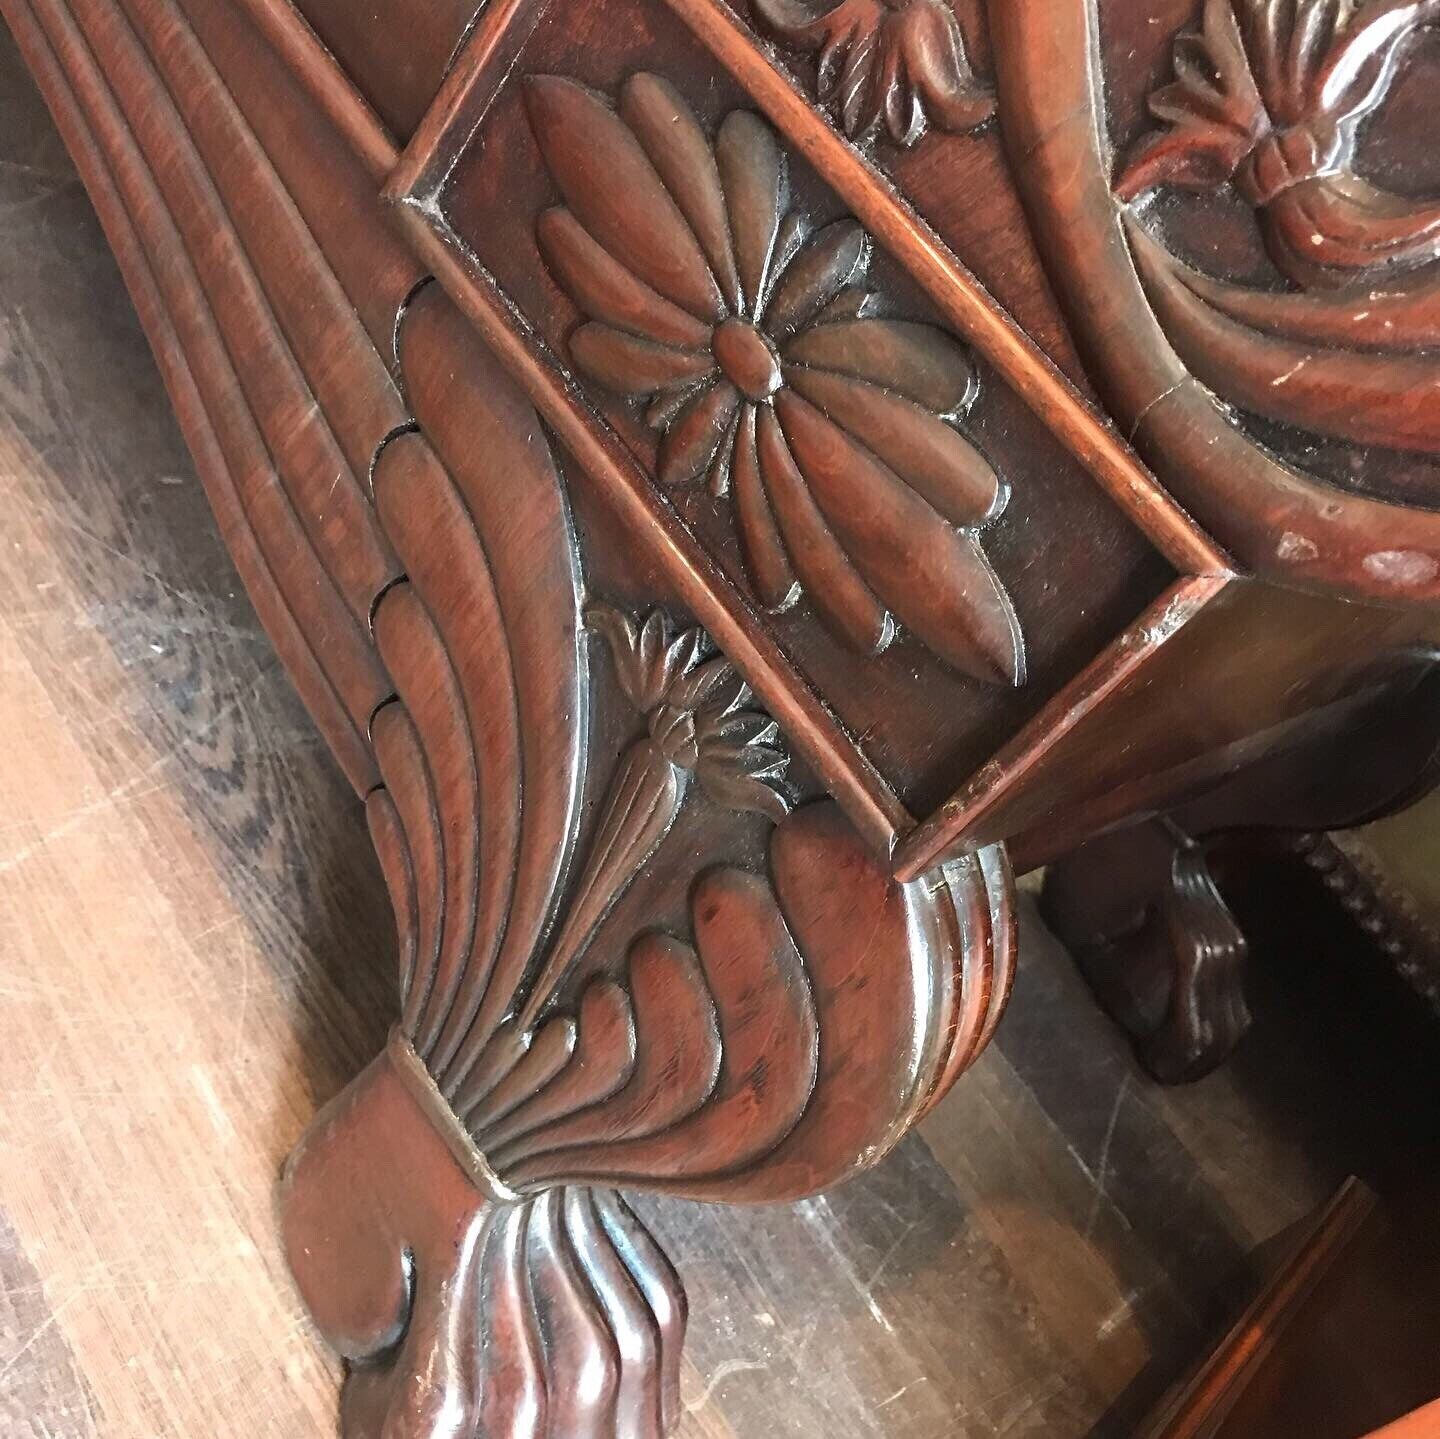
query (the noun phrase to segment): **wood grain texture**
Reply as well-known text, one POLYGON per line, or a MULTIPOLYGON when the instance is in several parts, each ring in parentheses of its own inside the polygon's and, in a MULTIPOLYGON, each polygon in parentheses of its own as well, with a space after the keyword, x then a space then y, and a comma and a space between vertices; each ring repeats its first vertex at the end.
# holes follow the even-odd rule
MULTIPOLYGON (((0 553, 3 696, 3 1008, 9 1041, 0 1073, 0 1204, 6 1215, 0 1395, 45 1439, 176 1439, 241 1430, 265 1439, 332 1432, 338 1370, 302 1319, 274 1239, 270 1192, 281 1159, 310 1115, 381 1044, 393 1001, 391 918, 356 805, 285 681, 225 559, 120 282, 69 166, 6 42, 0 312, 5 543, 0 553)), ((679 1433, 691 1439, 752 1434, 869 1436, 1121 1435, 1229 1311, 1225 1296, 1254 1244, 1305 1213, 1356 1160, 1360 1138, 1343 1082, 1380 1083, 1355 1053, 1323 1044, 1324 1012, 1271 993, 1246 1061, 1181 1096, 1147 1091, 1062 956, 1033 928, 1007 1025, 971 1077, 881 1171, 798 1211, 640 1207, 668 1249, 686 1255, 692 1304, 679 1433)))
POLYGON ((1249 2, 1207 5, 1208 27, 1197 33, 1180 11, 1168 36, 1163 13, 1146 15, 1147 42, 1131 32, 1137 9, 1078 0, 1063 6, 998 3, 989 9, 1005 140, 1041 252, 1107 407, 1161 477, 1248 571, 1360 598, 1433 603, 1440 590, 1440 522, 1433 510, 1434 478, 1414 465, 1398 503, 1368 478, 1394 474, 1384 450, 1426 452, 1435 367, 1417 335, 1433 302, 1436 205, 1424 196, 1426 128, 1413 111, 1390 132, 1392 174, 1410 172, 1420 196, 1392 195, 1356 174, 1356 127, 1384 104, 1435 13, 1425 4, 1386 5, 1366 17, 1308 2, 1281 13, 1249 2), (1251 270, 1260 286, 1231 286, 1180 261, 1148 228, 1167 208, 1150 200, 1165 189, 1226 189, 1245 217, 1189 207, 1175 232, 1219 235, 1226 265, 1251 270), (1157 92, 1159 125, 1145 123, 1117 96, 1149 82, 1144 49, 1175 43, 1180 57, 1179 79, 1157 92), (1317 431, 1361 446, 1340 446, 1326 476, 1312 473, 1317 431), (1113 118, 1133 137, 1112 190, 1113 118), (1294 69, 1282 83, 1265 58, 1293 45, 1294 69), (1226 70, 1217 95, 1203 99, 1205 65, 1226 70), (1257 427, 1231 417, 1230 406, 1280 423, 1257 427), (1337 315, 1348 315, 1356 349, 1337 337, 1337 315), (1372 301, 1383 302, 1368 349, 1364 341, 1372 301), (1203 116, 1209 105, 1224 116, 1212 126, 1203 116), (1340 478, 1347 455, 1357 482, 1340 478), (1373 411, 1378 425, 1352 418, 1373 411))

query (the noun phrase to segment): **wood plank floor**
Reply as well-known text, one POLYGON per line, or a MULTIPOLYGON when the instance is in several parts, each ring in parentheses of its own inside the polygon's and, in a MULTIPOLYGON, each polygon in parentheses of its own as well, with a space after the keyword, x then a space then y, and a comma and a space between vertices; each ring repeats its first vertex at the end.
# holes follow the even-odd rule
MULTIPOLYGON (((271 1198, 278 1165, 312 1114, 380 1045, 392 1007, 391 919, 358 809, 285 682, 220 544, 136 322, 75 175, 3 30, 0 34, 0 1434, 17 1438, 292 1439, 333 1433, 338 1367, 310 1333, 276 1247, 271 1198)), ((1233 1067, 1184 1092, 1146 1082, 1031 913, 1019 985, 999 1043, 915 1137, 865 1181, 793 1209, 734 1211, 674 1204, 643 1205, 686 1276, 693 1304, 685 1389, 687 1439, 1122 1435, 1254 1286, 1256 1246, 1299 1219, 1375 1153, 1406 1153, 1405 1109, 1388 1101, 1373 1058, 1319 995, 1261 983, 1257 1029, 1233 1067)))

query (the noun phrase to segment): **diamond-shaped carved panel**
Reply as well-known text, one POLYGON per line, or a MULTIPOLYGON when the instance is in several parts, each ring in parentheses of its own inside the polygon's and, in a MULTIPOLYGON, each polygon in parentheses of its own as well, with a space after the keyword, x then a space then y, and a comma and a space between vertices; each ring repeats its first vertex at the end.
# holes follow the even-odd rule
POLYGON ((580 9, 524 0, 488 13, 391 185, 442 278, 549 400, 540 406, 578 462, 579 484, 600 483, 632 508, 636 544, 672 558, 678 593, 731 652, 815 767, 885 843, 956 791, 1156 604, 1183 571, 1215 573, 1222 561, 1124 451, 1111 472, 1057 422, 1027 387, 1065 384, 953 257, 928 242, 918 221, 817 110, 792 86, 797 121, 767 91, 790 83, 747 39, 723 65, 697 16, 721 16, 719 7, 628 0, 580 9))

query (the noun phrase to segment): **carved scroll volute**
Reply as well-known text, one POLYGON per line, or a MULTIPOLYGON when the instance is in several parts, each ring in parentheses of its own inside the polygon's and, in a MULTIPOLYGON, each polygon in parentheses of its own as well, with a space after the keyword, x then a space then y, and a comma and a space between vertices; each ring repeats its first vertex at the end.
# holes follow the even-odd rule
MULTIPOLYGON (((901 886, 830 801, 794 806, 785 740, 708 637, 655 611, 639 616, 583 598, 562 485, 534 420, 501 375, 480 371, 491 431, 448 470, 421 433, 388 444, 375 469, 376 506, 408 574, 376 603, 374 634, 398 690, 371 726, 384 786, 367 803, 402 934, 402 1017, 385 1053, 318 1118, 286 1170, 282 1209, 287 1253, 312 1315, 349 1363, 344 1430, 351 1439, 660 1435, 675 1421, 685 1301, 672 1267, 612 1185, 748 1203, 810 1194, 880 1159, 983 1045, 1003 1003, 1013 940, 1008 873, 995 850, 901 886), (688 803, 745 812, 761 843, 746 862, 666 851, 667 836, 688 803), (616 934, 619 902, 651 869, 689 865, 685 924, 616 934), (591 752, 589 713, 600 686, 633 717, 617 755, 591 752), (582 828, 582 795, 596 804, 582 828)), ((422 425, 441 433, 458 395, 416 387, 422 425)))
POLYGON ((1158 474, 1243 565, 1257 572, 1374 599, 1433 603, 1440 591, 1440 521, 1425 467, 1440 450, 1440 358, 1440 202, 1388 191, 1364 177, 1358 154, 1365 121, 1382 109, 1424 29, 1440 21, 1437 0, 1291 0, 1197 0, 1194 23, 1172 37, 1171 74, 1149 97, 1150 125, 1117 157, 1106 134, 1105 70, 1096 0, 993 0, 989 8, 1004 136, 1043 258, 1106 403, 1158 474), (1157 195, 1169 190, 1221 196, 1232 227, 1250 215, 1254 238, 1245 263, 1261 276, 1248 284, 1204 272, 1170 249, 1157 195), (1361 446, 1388 451, 1423 504, 1407 509, 1369 484, 1361 446), (1317 438, 1352 449, 1351 479, 1343 489, 1307 472, 1307 450, 1317 438), (1279 425, 1296 432, 1291 463, 1275 453, 1279 425))

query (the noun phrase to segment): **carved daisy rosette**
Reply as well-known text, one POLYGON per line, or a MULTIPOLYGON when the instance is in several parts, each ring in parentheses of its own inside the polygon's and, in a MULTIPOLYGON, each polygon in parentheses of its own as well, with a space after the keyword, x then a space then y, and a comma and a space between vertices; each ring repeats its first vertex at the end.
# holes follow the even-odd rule
POLYGON ((715 495, 729 494, 745 567, 757 598, 769 611, 784 611, 804 593, 830 630, 863 654, 884 651, 900 623, 953 667, 986 682, 1020 684, 1024 674, 1023 641, 1015 610, 974 534, 1003 510, 1009 492, 957 425, 977 393, 975 367, 959 343, 934 325, 878 316, 865 280, 871 257, 870 237, 849 217, 815 229, 790 205, 786 159, 769 124, 747 110, 728 113, 712 139, 669 81, 641 72, 622 85, 617 104, 567 77, 531 76, 524 96, 532 131, 564 203, 539 217, 536 240, 549 271, 585 317, 568 339, 576 368, 613 393, 644 404, 645 421, 660 433, 654 477, 672 491, 707 482, 715 495))

